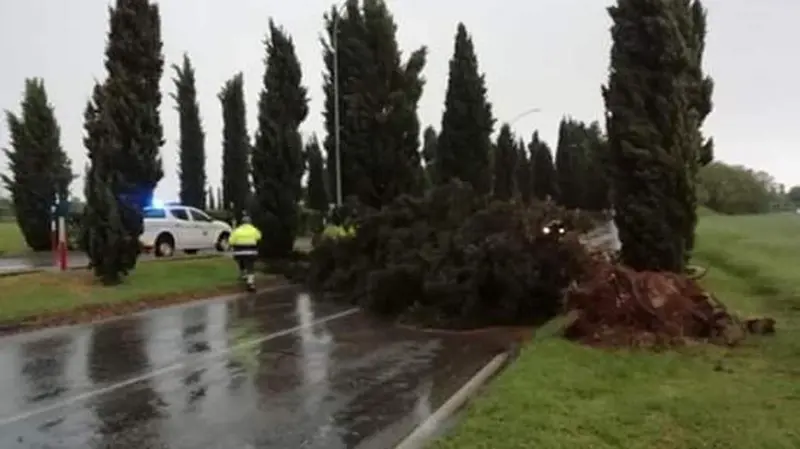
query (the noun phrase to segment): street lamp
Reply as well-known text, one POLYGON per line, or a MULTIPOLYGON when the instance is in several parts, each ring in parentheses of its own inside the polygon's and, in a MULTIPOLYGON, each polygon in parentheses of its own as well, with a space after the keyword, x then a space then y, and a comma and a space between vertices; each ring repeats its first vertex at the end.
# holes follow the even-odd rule
POLYGON ((343 14, 346 4, 342 4, 337 8, 333 18, 333 34, 332 38, 333 48, 334 106, 334 123, 335 165, 336 177, 335 181, 336 185, 336 203, 338 207, 342 205, 341 157, 340 122, 340 100, 338 50, 339 45, 338 36, 340 16, 343 14))
POLYGON ((535 113, 541 112, 541 108, 531 108, 520 113, 511 119, 508 123, 511 125, 520 119, 532 114, 535 113))

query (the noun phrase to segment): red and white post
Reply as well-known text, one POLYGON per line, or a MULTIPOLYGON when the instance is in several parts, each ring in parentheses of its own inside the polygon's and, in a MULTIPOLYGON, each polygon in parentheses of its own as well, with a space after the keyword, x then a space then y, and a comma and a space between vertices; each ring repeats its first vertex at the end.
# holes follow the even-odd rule
POLYGON ((58 195, 55 208, 56 212, 55 214, 57 237, 56 247, 57 261, 58 268, 62 271, 66 271, 68 267, 67 252, 67 236, 66 221, 67 205, 66 200, 58 195))
MULTIPOLYGON (((58 248, 58 232, 57 211, 57 207, 55 202, 51 207, 51 250, 53 258, 53 263, 54 267, 57 267, 59 263, 58 248)), ((57 197, 56 200, 57 203, 57 197)))
POLYGON ((59 215, 58 220, 58 243, 59 263, 59 267, 61 271, 66 271, 68 267, 68 253, 67 242, 66 221, 64 215, 59 215))

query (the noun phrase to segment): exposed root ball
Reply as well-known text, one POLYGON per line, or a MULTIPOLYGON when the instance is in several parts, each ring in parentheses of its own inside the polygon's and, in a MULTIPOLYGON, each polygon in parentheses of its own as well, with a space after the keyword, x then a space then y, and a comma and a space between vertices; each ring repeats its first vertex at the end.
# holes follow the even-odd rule
MULTIPOLYGON (((718 344, 735 345, 745 337, 745 325, 723 305, 701 288, 697 282, 684 275, 650 272, 636 272, 625 267, 605 262, 597 262, 590 277, 567 292, 565 306, 570 311, 577 311, 576 319, 566 329, 565 335, 569 338, 591 344, 633 346, 674 345, 683 343, 688 339, 711 341, 718 344)), ((767 319, 746 327, 774 329, 774 321, 767 319)))

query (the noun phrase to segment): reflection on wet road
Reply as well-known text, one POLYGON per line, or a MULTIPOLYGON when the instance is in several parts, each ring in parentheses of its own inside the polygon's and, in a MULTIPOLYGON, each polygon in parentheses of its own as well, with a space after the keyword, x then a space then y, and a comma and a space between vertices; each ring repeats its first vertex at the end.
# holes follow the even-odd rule
POLYGON ((368 317, 354 309, 313 301, 307 294, 290 288, 237 302, 209 302, 191 306, 167 309, 102 324, 39 332, 0 340, 0 449, 111 448, 221 448, 388 448, 437 408, 500 349, 496 345, 473 337, 431 334, 396 328, 368 317))

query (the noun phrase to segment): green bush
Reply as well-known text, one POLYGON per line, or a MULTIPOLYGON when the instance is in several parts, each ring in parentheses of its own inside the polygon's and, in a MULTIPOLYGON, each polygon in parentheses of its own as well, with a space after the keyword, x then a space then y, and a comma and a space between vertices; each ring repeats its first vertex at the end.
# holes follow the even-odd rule
POLYGON ((492 202, 475 194, 466 184, 454 183, 432 190, 423 198, 403 196, 381 210, 362 212, 355 220, 355 236, 344 239, 320 239, 310 255, 309 282, 313 287, 383 315, 439 327, 466 328, 494 325, 531 324, 548 319, 560 311, 562 293, 571 281, 582 276, 586 255, 573 232, 563 235, 541 232, 546 225, 558 221, 569 229, 582 232, 591 228, 592 222, 579 212, 568 211, 551 203, 536 203, 530 206, 508 202, 492 202))

